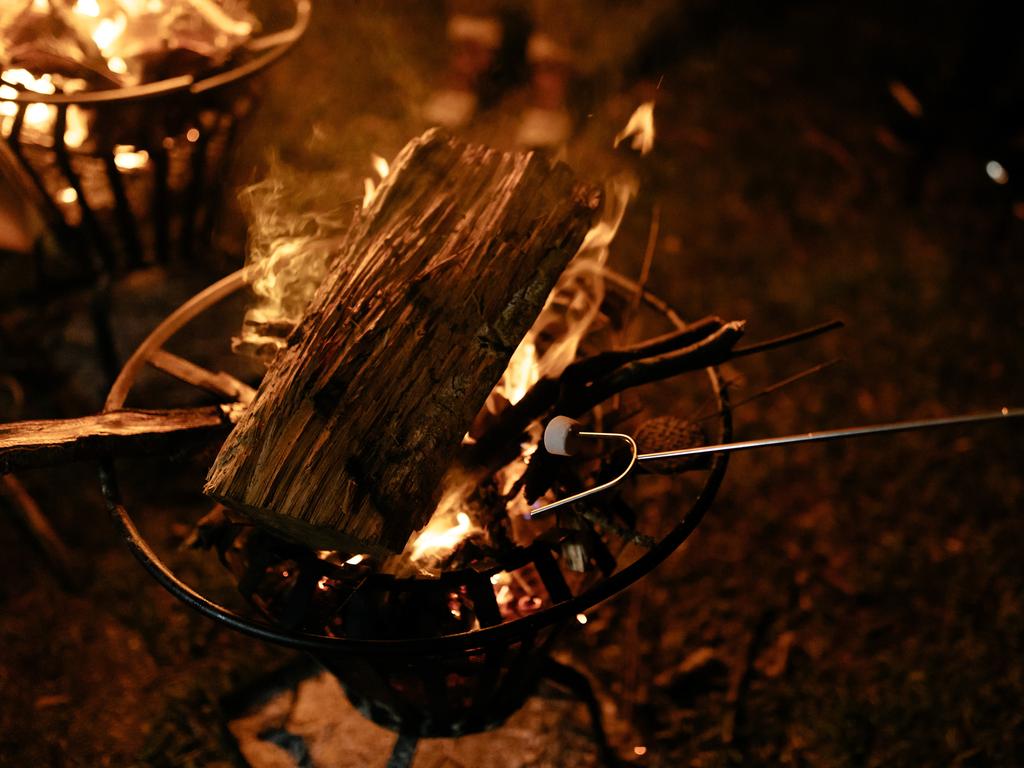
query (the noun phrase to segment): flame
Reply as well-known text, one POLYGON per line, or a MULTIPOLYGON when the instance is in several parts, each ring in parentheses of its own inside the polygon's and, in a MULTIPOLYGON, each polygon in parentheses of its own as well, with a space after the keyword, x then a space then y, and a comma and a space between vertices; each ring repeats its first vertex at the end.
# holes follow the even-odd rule
POLYGON ((434 517, 415 539, 408 551, 409 559, 416 563, 420 563, 438 555, 450 552, 461 542, 475 530, 479 530, 472 522, 468 514, 461 511, 456 514, 456 524, 452 525, 442 518, 434 517))
POLYGON ((655 104, 652 100, 642 104, 633 112, 625 128, 615 136, 613 147, 618 147, 621 142, 628 138, 632 139, 630 145, 632 149, 640 151, 641 155, 645 155, 653 148, 655 135, 653 112, 655 104))
POLYGON ((379 177, 377 181, 369 177, 364 178, 364 192, 362 204, 363 210, 367 210, 374 200, 379 186, 379 182, 386 178, 390 172, 390 165, 384 158, 376 154, 372 154, 371 159, 372 164, 376 173, 379 177))
POLYGON ((97 0, 77 0, 72 9, 73 12, 79 14, 92 17, 99 17, 100 13, 100 8, 97 0))
MULTIPOLYGON (((630 202, 638 191, 638 182, 634 176, 623 173, 612 177, 606 184, 603 209, 600 219, 587 233, 576 255, 561 276, 534 324, 515 351, 501 379, 487 400, 486 409, 495 414, 505 407, 504 400, 513 405, 520 401, 537 381, 545 377, 556 378, 576 359, 580 344, 597 319, 604 296, 603 266, 607 263, 610 247, 621 225, 630 202)), ((499 492, 507 498, 537 449, 542 430, 536 422, 527 429, 527 441, 522 444, 519 457, 494 475, 499 492)), ((643 153, 649 150, 654 138, 653 102, 647 102, 636 109, 626 127, 615 139, 616 145, 627 136, 634 136, 634 143, 643 153)), ((523 494, 517 494, 507 505, 507 513, 513 517, 525 516, 530 511, 523 494)))
POLYGON ((605 203, 601 218, 588 232, 578 252, 559 280, 534 324, 515 351, 501 379, 488 399, 487 408, 494 414, 503 408, 502 398, 514 405, 543 377, 557 377, 576 357, 579 344, 596 319, 604 296, 603 278, 599 272, 607 261, 609 247, 619 228, 630 200, 635 196, 637 185, 633 178, 621 175, 612 178, 606 186, 605 203))
POLYGON ((127 27, 127 17, 122 14, 118 14, 115 19, 109 17, 101 19, 91 34, 92 39, 103 54, 108 54, 122 35, 127 27))

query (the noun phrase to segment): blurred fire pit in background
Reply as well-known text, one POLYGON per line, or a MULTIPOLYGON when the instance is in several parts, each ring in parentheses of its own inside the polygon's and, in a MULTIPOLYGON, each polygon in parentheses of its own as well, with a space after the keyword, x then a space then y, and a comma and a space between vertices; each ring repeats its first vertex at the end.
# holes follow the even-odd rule
MULTIPOLYGON (((279 31, 265 30, 239 47, 221 65, 198 72, 99 90, 84 90, 84 81, 10 67, 0 74, 0 155, 1 167, 40 211, 62 254, 71 261, 67 278, 78 280, 91 274, 111 274, 174 258, 193 258, 204 251, 216 218, 239 129, 255 108, 258 94, 253 79, 288 51, 305 31, 310 15, 309 0, 294 0, 293 26, 279 31)), ((128 37, 132 30, 121 15, 119 28, 103 18, 90 35, 101 51, 117 36, 128 37)), ((96 2, 76 4, 70 12, 91 19, 101 14, 96 2)), ((128 71, 124 59, 110 58, 107 65, 114 73, 128 71)), ((38 264, 42 275, 54 265, 38 264)))

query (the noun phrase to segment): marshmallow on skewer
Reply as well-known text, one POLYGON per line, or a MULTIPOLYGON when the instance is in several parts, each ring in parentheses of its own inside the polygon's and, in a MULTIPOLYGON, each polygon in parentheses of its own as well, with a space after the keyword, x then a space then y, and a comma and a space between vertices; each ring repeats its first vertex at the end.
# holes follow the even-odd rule
POLYGON ((563 456, 571 456, 578 450, 579 423, 568 417, 559 415, 554 417, 548 424, 545 429, 543 438, 544 446, 548 453, 563 456))

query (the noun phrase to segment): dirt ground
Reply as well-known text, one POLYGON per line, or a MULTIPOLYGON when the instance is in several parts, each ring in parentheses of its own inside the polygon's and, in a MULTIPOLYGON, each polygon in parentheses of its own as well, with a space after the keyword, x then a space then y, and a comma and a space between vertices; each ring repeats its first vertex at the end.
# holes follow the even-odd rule
MULTIPOLYGON (((618 269, 636 275, 654 216, 660 223, 650 283, 685 315, 747 319, 750 340, 838 317, 847 328, 806 345, 726 366, 737 399, 816 362, 843 358, 826 372, 736 410, 738 439, 1024 404, 1024 186, 1022 68, 1012 31, 1020 20, 960 5, 741 3, 684 3, 650 22, 617 72, 590 83, 567 161, 594 178, 626 167, 642 184, 611 255, 618 269), (639 102, 656 99, 657 145, 646 158, 623 158, 608 151, 612 138, 639 102), (914 119, 892 96, 898 81, 918 97, 923 116, 914 119), (998 184, 985 172, 992 159, 1006 167, 1008 183, 998 184)), ((563 642, 560 657, 590 670, 617 750, 638 765, 1005 766, 1024 764, 1024 444, 1020 427, 1003 424, 735 455, 713 510, 690 541, 655 573, 593 613, 590 622, 563 642)), ((223 697, 293 656, 221 629, 175 602, 138 567, 106 518, 93 467, 81 464, 22 476, 73 551, 81 570, 77 592, 63 590, 18 527, 0 515, 0 760, 8 766, 223 766, 243 764, 228 734, 223 697)), ((356 181, 372 173, 371 152, 388 158, 424 126, 415 115, 443 67, 444 18, 440 4, 320 2, 306 40, 267 77, 262 112, 242 142, 236 182, 261 178, 269 150, 299 169, 337 168, 356 181)), ((9 310, 0 319, 0 373, 17 377, 27 391, 21 418, 80 415, 98 409, 103 390, 82 303, 56 309, 9 310)), ((243 260, 242 217, 231 208, 207 265, 134 274, 114 287, 119 347, 125 352, 178 303, 243 260)), ((216 563, 177 548, 204 509, 153 461, 134 461, 127 484, 148 494, 140 514, 143 530, 185 577, 240 605, 216 563)), ((521 765, 596 765, 583 708, 532 706, 506 727, 536 732, 546 748, 522 757, 521 765)), ((527 95, 512 90, 467 130, 469 137, 509 147, 527 95)), ((211 357, 221 353, 235 321, 227 314, 204 337, 211 357)))

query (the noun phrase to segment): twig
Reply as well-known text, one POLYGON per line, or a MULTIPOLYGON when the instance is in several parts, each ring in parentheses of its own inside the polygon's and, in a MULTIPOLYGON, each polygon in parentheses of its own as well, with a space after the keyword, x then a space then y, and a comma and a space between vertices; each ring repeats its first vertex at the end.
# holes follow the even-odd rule
POLYGON ((645 250, 632 307, 634 311, 639 307, 649 278, 650 270, 657 245, 660 227, 660 218, 661 210, 660 203, 655 203, 652 212, 652 218, 645 250))
POLYGON ((214 373, 188 360, 160 348, 149 358, 148 363, 153 367, 183 382, 232 401, 236 400, 243 403, 250 403, 255 396, 255 389, 223 371, 214 373))
POLYGON ((823 324, 765 341, 734 349, 731 358, 737 358, 790 345, 845 327, 845 323, 837 319, 823 324))
POLYGON ((565 390, 585 388, 596 377, 608 374, 613 369, 646 357, 661 355, 675 351, 684 352, 722 327, 722 319, 715 317, 705 317, 678 330, 622 349, 599 353, 571 364, 558 379, 547 378, 539 380, 519 402, 503 410, 471 449, 472 459, 469 463, 474 465, 501 463, 515 457, 507 451, 518 452, 518 441, 514 439, 528 428, 531 423, 544 417, 558 403, 565 390))
POLYGON ((627 389, 721 363, 732 358, 732 349, 743 333, 745 324, 741 321, 734 321, 725 324, 713 333, 685 348, 651 358, 632 361, 596 380, 582 391, 566 389, 558 404, 558 410, 571 417, 577 417, 614 395, 627 389))
POLYGON ((568 365, 560 378, 560 384, 568 386, 590 383, 597 377, 606 375, 626 364, 669 353, 685 354, 687 350, 721 329, 725 324, 718 316, 707 316, 680 329, 622 348, 598 353, 568 365))
MULTIPOLYGON (((745 398, 730 404, 729 408, 733 413, 739 407, 771 394, 789 385, 827 369, 841 362, 844 358, 836 358, 813 366, 767 386, 755 393, 745 398)), ((697 423, 721 416, 721 409, 705 416, 702 412, 707 403, 712 401, 707 400, 689 420, 697 423)))

